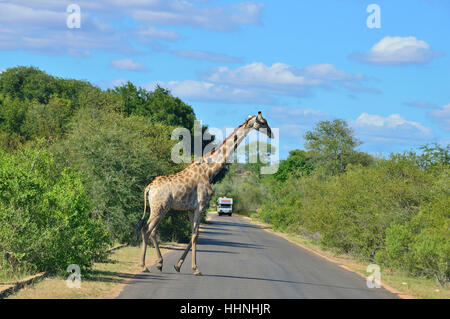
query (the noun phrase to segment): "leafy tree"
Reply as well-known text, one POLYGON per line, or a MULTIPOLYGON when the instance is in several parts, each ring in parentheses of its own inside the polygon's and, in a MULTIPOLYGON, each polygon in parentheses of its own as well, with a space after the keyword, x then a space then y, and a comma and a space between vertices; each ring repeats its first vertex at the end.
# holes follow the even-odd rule
POLYGON ((4 96, 0 96, 0 129, 5 132, 10 133, 20 133, 22 125, 25 119, 26 112, 30 104, 28 101, 23 101, 16 97, 11 97, 10 95, 4 96))
POLYGON ((441 165, 448 166, 450 165, 450 144, 445 145, 447 146, 442 146, 437 143, 429 144, 420 147, 422 153, 418 156, 416 160, 420 168, 421 167, 427 169, 441 165))
POLYGON ((103 112, 87 113, 81 110, 73 124, 67 138, 55 144, 52 148, 61 167, 74 167, 83 173, 83 180, 92 203, 91 216, 104 222, 110 235, 114 240, 131 243, 135 240, 134 232, 136 224, 142 214, 143 202, 143 191, 146 185, 154 178, 159 175, 165 175, 180 170, 182 166, 175 165, 172 161, 170 155, 174 141, 169 140, 171 128, 158 123, 152 124, 145 118, 141 116, 130 116, 125 118, 119 114, 103 112))
POLYGON ((308 175, 313 169, 313 165, 311 161, 310 154, 302 150, 294 150, 289 152, 289 157, 285 160, 281 161, 278 171, 274 174, 274 178, 279 181, 286 181, 290 176, 295 177, 299 177, 304 175, 308 175))
POLYGON ((47 103, 51 94, 56 92, 56 82, 53 77, 34 67, 30 67, 18 66, 20 67, 9 68, 0 74, 0 92, 13 98, 17 98, 21 100, 36 100, 40 103, 47 103))
POLYGON ((53 96, 50 100, 48 104, 32 103, 31 107, 28 108, 25 114, 25 119, 23 124, 21 127, 21 132, 24 137, 30 140, 34 138, 38 138, 42 137, 49 138, 56 138, 61 136, 66 131, 68 123, 73 113, 70 100, 63 99, 53 96))
MULTIPOLYGON (((186 104, 180 99, 172 95, 170 91, 157 85, 153 91, 149 91, 141 87, 137 88, 133 83, 128 82, 107 92, 121 104, 115 108, 125 116, 136 115, 140 115, 148 118, 153 122, 163 123, 170 126, 187 128, 191 133, 191 150, 194 150, 194 123, 196 117, 192 107, 186 104)), ((211 140, 202 140, 202 149, 215 138, 212 134, 211 140)), ((202 137, 208 129, 208 125, 202 125, 202 137)))
POLYGON ((139 115, 151 118, 153 122, 158 122, 173 126, 179 126, 187 128, 192 131, 194 125, 195 115, 191 106, 187 105, 180 99, 171 95, 170 91, 157 85, 154 91, 148 91, 143 88, 138 88, 128 81, 127 83, 111 91, 111 93, 119 97, 122 103, 121 110, 125 115, 139 115))
POLYGON ((350 157, 355 153, 354 148, 362 144, 354 135, 353 131, 344 120, 338 119, 331 121, 320 121, 314 130, 306 132, 304 136, 306 141, 305 145, 306 149, 311 151, 314 161, 318 166, 324 169, 327 174, 332 174, 332 175, 344 172, 349 162, 350 157))

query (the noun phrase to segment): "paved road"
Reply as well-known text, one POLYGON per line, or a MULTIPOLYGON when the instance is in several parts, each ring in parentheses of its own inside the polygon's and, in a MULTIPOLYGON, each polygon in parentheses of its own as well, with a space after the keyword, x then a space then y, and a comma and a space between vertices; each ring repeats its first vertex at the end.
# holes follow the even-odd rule
POLYGON ((189 253, 179 274, 172 268, 183 251, 178 250, 165 255, 163 272, 159 272, 153 265, 150 273, 139 274, 124 289, 118 298, 164 298, 168 299, 179 298, 184 299, 239 298, 248 299, 265 298, 269 299, 278 298, 288 299, 293 298, 398 298, 383 288, 367 288, 365 279, 341 268, 335 264, 256 226, 245 219, 237 216, 230 217, 226 216, 220 217, 212 213, 212 219, 201 228, 197 249, 197 262, 203 276, 193 276, 191 268, 191 254, 189 253))

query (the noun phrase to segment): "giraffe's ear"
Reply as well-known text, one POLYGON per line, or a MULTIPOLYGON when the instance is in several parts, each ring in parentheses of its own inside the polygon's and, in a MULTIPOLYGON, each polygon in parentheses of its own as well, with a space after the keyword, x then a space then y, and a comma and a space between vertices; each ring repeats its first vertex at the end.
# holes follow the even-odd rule
POLYGON ((251 114, 250 116, 249 114, 248 119, 252 118, 251 114))

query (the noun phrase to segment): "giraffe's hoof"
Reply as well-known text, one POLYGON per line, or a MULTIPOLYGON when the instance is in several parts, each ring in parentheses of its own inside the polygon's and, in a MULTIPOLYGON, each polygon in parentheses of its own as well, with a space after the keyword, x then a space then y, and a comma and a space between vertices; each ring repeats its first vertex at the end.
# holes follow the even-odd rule
POLYGON ((182 268, 177 265, 174 265, 174 270, 175 268, 176 272, 180 272, 180 268, 182 268))
POLYGON ((159 264, 155 267, 161 272, 162 272, 163 265, 161 264, 159 264))
POLYGON ((149 268, 145 267, 143 267, 142 272, 146 273, 150 273, 150 272, 149 268))
POLYGON ((197 276, 202 276, 202 274, 197 268, 194 272, 194 275, 197 276))

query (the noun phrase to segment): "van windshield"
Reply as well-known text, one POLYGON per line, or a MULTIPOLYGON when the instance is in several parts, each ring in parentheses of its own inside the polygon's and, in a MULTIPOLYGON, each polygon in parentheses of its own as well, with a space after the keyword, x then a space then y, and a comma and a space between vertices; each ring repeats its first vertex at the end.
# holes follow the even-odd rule
POLYGON ((220 207, 227 208, 231 207, 231 204, 219 204, 220 207))

